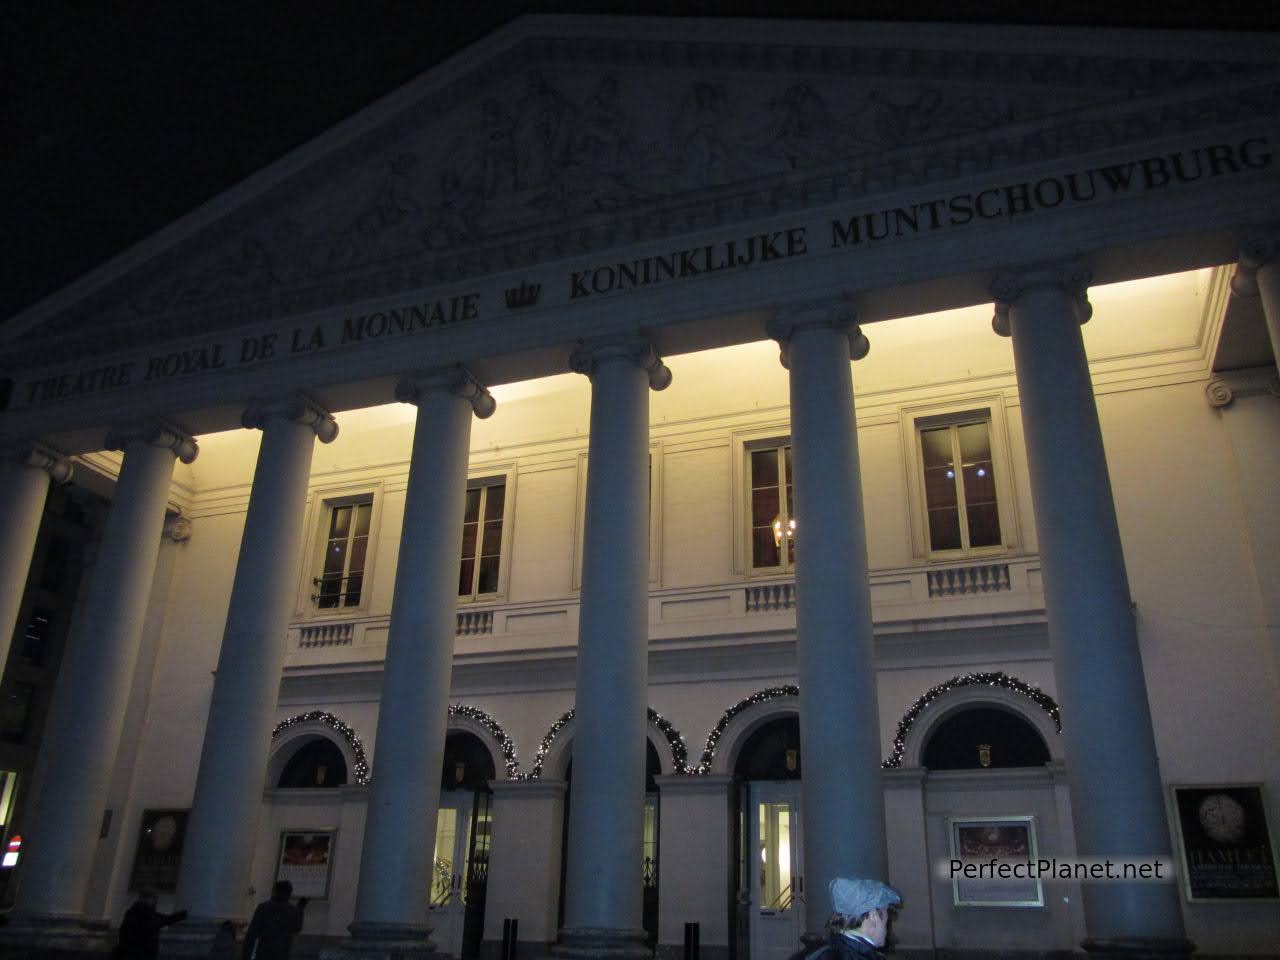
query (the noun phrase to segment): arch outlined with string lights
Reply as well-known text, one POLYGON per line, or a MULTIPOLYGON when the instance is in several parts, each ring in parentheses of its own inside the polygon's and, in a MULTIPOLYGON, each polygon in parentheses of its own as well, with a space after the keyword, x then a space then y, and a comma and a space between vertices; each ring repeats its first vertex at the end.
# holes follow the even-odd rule
POLYGON ((508 779, 522 779, 515 743, 500 724, 488 713, 474 706, 459 703, 450 705, 448 709, 448 728, 452 730, 465 731, 477 736, 486 745, 495 761, 495 770, 498 765, 496 761, 500 757, 508 779))
POLYGON ((1062 733, 1061 710, 1056 701, 1037 687, 1000 671, 959 675, 926 691, 911 705, 898 723, 891 756, 882 763, 885 769, 919 765, 922 752, 929 735, 941 722, 961 710, 977 706, 993 706, 1011 711, 1030 723, 1040 734, 1054 759, 1061 759, 1061 747, 1054 734, 1062 733))
POLYGON ((352 784, 366 787, 370 781, 370 768, 362 742, 354 728, 330 712, 317 710, 286 718, 278 723, 272 731, 272 742, 281 741, 273 749, 269 768, 278 776, 279 771, 275 767, 281 766, 286 759, 286 748, 292 742, 318 736, 332 739, 343 753, 351 773, 352 784))
POLYGON ((747 736, 764 723, 779 716, 798 713, 799 688, 794 684, 786 684, 760 690, 734 704, 726 710, 708 736, 699 763, 687 772, 700 775, 731 772, 734 755, 747 736), (729 745, 728 755, 720 750, 722 741, 729 745), (718 752, 721 759, 717 763, 718 752))
MULTIPOLYGON (((555 721, 540 742, 531 770, 523 779, 541 779, 544 768, 561 769, 567 766, 567 758, 561 756, 564 748, 557 751, 558 739, 565 729, 573 724, 576 711, 571 707, 555 721)), ((666 750, 659 750, 659 755, 666 751, 671 773, 678 774, 688 773, 688 751, 683 737, 673 724, 650 707, 647 712, 650 731, 657 731, 663 739, 654 746, 665 746, 666 750)))

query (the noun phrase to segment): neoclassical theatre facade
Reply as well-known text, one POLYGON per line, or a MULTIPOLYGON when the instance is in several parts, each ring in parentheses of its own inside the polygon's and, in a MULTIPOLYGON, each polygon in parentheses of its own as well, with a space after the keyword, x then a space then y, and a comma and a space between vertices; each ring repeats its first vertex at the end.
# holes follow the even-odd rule
POLYGON ((12 956, 99 948, 140 886, 191 917, 164 932, 164 956, 204 956, 221 920, 243 922, 278 877, 310 897, 299 951, 354 957, 556 955, 782 960, 827 921, 829 880, 842 874, 887 878, 904 896, 894 932, 903 955, 1095 953, 1273 955, 1280 937, 1274 850, 1280 822, 1280 407, 1275 346, 1280 342, 1280 45, 1270 36, 1001 27, 535 18, 515 22, 3 326, 3 601, 5 741, 39 740, 3 773, 4 895, 14 906, 0 948, 12 956), (1161 858, 1171 882, 953 878, 950 861, 1161 858), (74 589, 57 585, 71 542, 74 589))

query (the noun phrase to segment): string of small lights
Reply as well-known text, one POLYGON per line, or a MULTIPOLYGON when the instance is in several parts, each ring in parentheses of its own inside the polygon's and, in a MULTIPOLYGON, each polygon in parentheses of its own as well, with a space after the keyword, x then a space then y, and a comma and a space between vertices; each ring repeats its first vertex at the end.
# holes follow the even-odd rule
MULTIPOLYGON (((668 744, 673 758, 673 772, 679 774, 689 773, 687 747, 681 734, 672 724, 653 709, 648 708, 648 720, 662 733, 668 744)), ((571 707, 555 721, 541 740, 530 772, 521 779, 540 779, 545 759, 556 737, 562 729, 574 719, 575 712, 571 707)))
POLYGON ((499 743, 509 779, 522 779, 515 743, 507 734, 500 724, 484 711, 473 706, 462 704, 451 704, 447 710, 450 717, 466 717, 480 724, 499 743))
POLYGON ((343 737, 350 747, 355 759, 353 773, 354 782, 358 785, 368 785, 370 768, 361 740, 352 727, 333 714, 326 711, 315 710, 288 718, 279 722, 273 730, 272 735, 273 740, 277 738, 290 729, 301 724, 320 723, 330 728, 343 737))
POLYGON ((1057 730, 1061 733, 1061 718, 1059 706, 1054 699, 1036 687, 1000 671, 964 674, 932 687, 916 700, 899 721, 895 735, 892 755, 881 764, 885 768, 896 768, 901 766, 907 735, 923 710, 940 697, 960 688, 981 685, 1006 689, 1022 695, 1030 699, 1047 712, 1053 720, 1057 730))
POLYGON ((720 739, 731 720, 745 709, 785 697, 795 697, 799 695, 799 688, 793 683, 761 690, 739 701, 726 710, 708 736, 699 764, 687 772, 698 775, 705 775, 710 772, 715 751, 720 739))

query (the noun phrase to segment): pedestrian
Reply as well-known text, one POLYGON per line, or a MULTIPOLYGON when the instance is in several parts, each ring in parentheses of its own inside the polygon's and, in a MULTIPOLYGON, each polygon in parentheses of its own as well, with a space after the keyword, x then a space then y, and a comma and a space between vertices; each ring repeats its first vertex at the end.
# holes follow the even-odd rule
POLYGON ((871 960, 885 956, 880 949, 885 946, 895 908, 901 904, 901 897, 894 890, 878 880, 859 878, 836 878, 828 885, 833 910, 828 925, 828 943, 807 955, 809 960, 871 960))
POLYGON ((138 891, 134 902, 125 912, 118 933, 117 943, 112 955, 114 960, 157 960, 159 949, 159 933, 163 927, 180 922, 187 917, 187 911, 182 910, 172 914, 159 913, 156 909, 157 895, 154 890, 143 888, 138 891))
POLYGON ((290 881, 282 880, 274 884, 270 899, 261 903, 257 906, 245 935, 241 960, 288 960, 294 935, 301 930, 307 898, 300 898, 296 906, 290 903, 293 888, 290 881))

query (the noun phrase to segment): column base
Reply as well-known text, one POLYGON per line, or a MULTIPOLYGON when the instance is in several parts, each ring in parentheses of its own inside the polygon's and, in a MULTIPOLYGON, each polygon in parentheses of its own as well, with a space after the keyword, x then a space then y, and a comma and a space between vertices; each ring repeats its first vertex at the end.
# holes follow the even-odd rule
POLYGON ((1194 942, 1185 939, 1153 938, 1089 938, 1082 942, 1081 947, 1090 956, 1123 958, 1123 960, 1176 960, 1189 957, 1196 951, 1194 942))
POLYGON ((13 913, 7 926, 0 927, 0 958, 69 957, 80 955, 98 955, 109 953, 114 947, 116 938, 107 921, 87 919, 79 915, 55 914, 13 913))
MULTIPOLYGON (((182 922, 162 929, 160 933, 160 945, 159 956, 164 960, 181 960, 181 958, 208 958, 219 929, 226 918, 189 917, 182 922)), ((244 923, 231 920, 236 925, 238 954, 240 936, 243 932, 244 923)))
POLYGON ((642 929, 626 929, 579 927, 561 929, 559 942, 551 948, 552 956, 572 960, 640 960, 653 956, 646 943, 647 933, 642 929))
POLYGON ((432 927, 425 925, 370 922, 354 922, 347 927, 351 936, 335 947, 321 950, 320 960, 438 960, 442 957, 430 937, 432 927))

